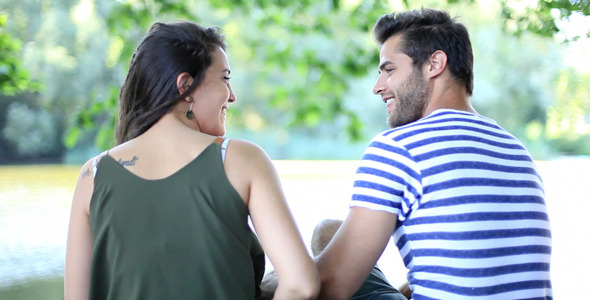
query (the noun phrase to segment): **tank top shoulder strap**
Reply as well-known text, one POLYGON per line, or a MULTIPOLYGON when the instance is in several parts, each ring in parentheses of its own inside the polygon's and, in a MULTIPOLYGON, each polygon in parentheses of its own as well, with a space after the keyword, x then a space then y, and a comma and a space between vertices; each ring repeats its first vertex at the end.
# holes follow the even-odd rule
POLYGON ((93 176, 96 177, 97 169, 99 161, 103 158, 101 157, 103 157, 107 155, 109 150, 107 150, 103 152, 95 157, 93 161, 93 176))
POLYGON ((220 144, 221 146, 221 152, 222 162, 224 162, 225 157, 229 141, 231 140, 228 138, 217 137, 214 141, 216 143, 220 144))

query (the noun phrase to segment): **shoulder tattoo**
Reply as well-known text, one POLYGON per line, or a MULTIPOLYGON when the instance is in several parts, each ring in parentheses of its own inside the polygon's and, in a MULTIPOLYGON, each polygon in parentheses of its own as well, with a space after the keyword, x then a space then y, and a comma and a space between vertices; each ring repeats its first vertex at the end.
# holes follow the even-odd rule
POLYGON ((90 168, 86 169, 81 175, 82 180, 83 179, 91 175, 92 173, 91 174, 91 169, 90 168))
POLYGON ((132 166, 134 166, 136 161, 138 160, 138 157, 136 156, 132 156, 134 157, 130 160, 125 160, 119 159, 118 162, 121 165, 125 167, 132 166))

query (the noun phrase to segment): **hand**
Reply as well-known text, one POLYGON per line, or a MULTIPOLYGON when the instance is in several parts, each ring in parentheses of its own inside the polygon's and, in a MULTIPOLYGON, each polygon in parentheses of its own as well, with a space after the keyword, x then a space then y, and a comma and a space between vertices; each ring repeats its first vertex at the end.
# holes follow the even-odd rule
POLYGON ((268 300, 273 299, 276 288, 277 290, 278 284, 278 277, 274 271, 274 270, 269 273, 265 275, 261 282, 260 287, 262 292, 261 296, 258 297, 257 300, 268 300))
POLYGON ((400 286, 398 290, 407 298, 410 299, 412 298, 412 291, 410 287, 408 282, 406 282, 401 286, 400 286))

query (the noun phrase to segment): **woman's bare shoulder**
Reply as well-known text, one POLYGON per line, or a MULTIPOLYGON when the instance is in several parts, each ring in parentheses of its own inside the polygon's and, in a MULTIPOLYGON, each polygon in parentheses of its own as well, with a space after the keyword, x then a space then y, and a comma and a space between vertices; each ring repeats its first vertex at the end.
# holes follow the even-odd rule
POLYGON ((231 139, 227 148, 226 162, 244 170, 249 170, 253 171, 258 170, 263 170, 272 168, 272 161, 265 151, 258 145, 249 141, 238 139, 231 139))
POLYGON ((246 158, 250 156, 267 156, 266 152, 258 145, 252 142, 246 140, 238 139, 231 138, 228 145, 228 149, 233 149, 227 151, 232 151, 241 156, 245 156, 246 158))
POLYGON ((87 160, 82 166, 79 175, 79 181, 84 180, 89 178, 93 178, 96 172, 96 168, 101 159, 107 154, 107 150, 87 160))
POLYGON ((80 170, 73 196, 73 206, 77 207, 77 209, 83 209, 84 213, 88 215, 89 207, 94 188, 94 178, 96 174, 97 165, 102 157, 106 154, 106 151, 87 160, 82 166, 80 170))

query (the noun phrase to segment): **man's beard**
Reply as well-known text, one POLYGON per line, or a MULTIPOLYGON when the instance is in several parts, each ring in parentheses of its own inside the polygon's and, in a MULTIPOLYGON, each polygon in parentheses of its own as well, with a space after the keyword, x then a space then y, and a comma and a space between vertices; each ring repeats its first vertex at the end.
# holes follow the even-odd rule
POLYGON ((407 80, 403 82, 398 90, 398 94, 395 98, 394 109, 390 114, 387 120, 389 126, 393 128, 404 125, 419 120, 423 115, 430 93, 428 85, 421 73, 420 69, 413 68, 411 73, 407 80))

